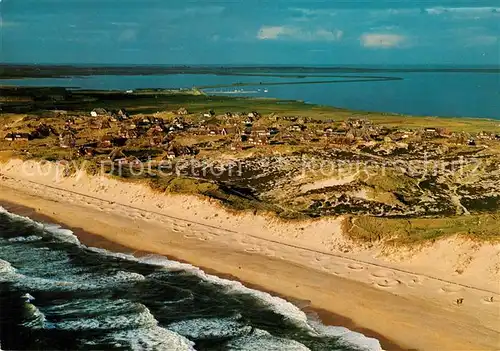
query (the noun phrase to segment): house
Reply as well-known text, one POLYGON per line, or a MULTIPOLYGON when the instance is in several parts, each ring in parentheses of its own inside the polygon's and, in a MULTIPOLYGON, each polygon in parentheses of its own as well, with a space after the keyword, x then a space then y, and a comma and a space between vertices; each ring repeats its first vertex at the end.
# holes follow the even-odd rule
POLYGON ((60 147, 65 148, 72 148, 76 146, 76 139, 73 133, 69 132, 64 132, 59 135, 59 141, 60 147))
POLYGON ((124 136, 127 139, 137 139, 138 137, 138 135, 137 131, 133 130, 127 130, 124 136))
POLYGON ((203 114, 203 117, 207 118, 211 118, 215 116, 215 112, 212 110, 208 111, 208 112, 203 114))
POLYGON ((165 130, 159 125, 155 125, 149 129, 147 133, 150 135, 153 135, 162 133, 165 130))
POLYGON ((274 127, 270 128, 269 129, 269 135, 275 135, 279 133, 279 129, 274 127))
POLYGON ((112 152, 108 155, 108 159, 109 159, 114 162, 121 159, 125 159, 126 157, 126 156, 120 148, 116 148, 112 150, 112 152))
POLYGON ((267 137, 265 136, 260 136, 255 139, 255 144, 258 145, 265 145, 269 143, 269 141, 267 137))
POLYGON ((223 135, 232 135, 237 133, 238 131, 238 129, 234 127, 223 127, 220 134, 223 135))
POLYGON ((78 150, 78 154, 81 156, 89 157, 93 157, 95 155, 95 151, 93 148, 86 146, 80 146, 78 150))
POLYGON ((256 119, 260 118, 260 114, 258 112, 254 111, 253 111, 247 114, 248 119, 249 118, 252 119, 256 119))
POLYGON ((49 126, 45 124, 41 123, 42 124, 39 124, 31 134, 32 138, 44 138, 50 136, 51 133, 55 131, 49 126))
POLYGON ((189 114, 188 110, 184 107, 179 108, 176 112, 179 115, 187 115, 189 114))
POLYGON ((270 132, 266 129, 257 129, 253 132, 258 136, 269 136, 270 134, 270 132))
POLYGON ((215 127, 209 127, 207 130, 207 134, 210 135, 219 135, 221 134, 221 130, 219 128, 215 127))
POLYGON ((126 120, 129 116, 129 113, 124 109, 122 108, 117 111, 117 116, 124 120, 125 118, 126 120))
POLYGON ((31 140, 31 135, 28 133, 8 133, 5 137, 4 139, 7 141, 27 141, 31 140))
POLYGON ((158 146, 162 144, 164 139, 164 137, 160 135, 155 135, 150 138, 150 145, 153 146, 158 146))
POLYGON ((296 132, 300 132, 306 129, 307 128, 303 125, 296 124, 289 127, 290 132, 291 131, 296 132))
POLYGON ((109 135, 107 135, 102 138, 99 146, 102 148, 108 148, 112 146, 113 144, 114 137, 109 135))
POLYGON ((92 117, 103 116, 107 116, 108 114, 107 110, 103 108, 95 108, 92 112, 91 110, 91 115, 92 117))
POLYGON ((174 151, 167 151, 167 155, 166 158, 169 159, 173 159, 177 156, 176 155, 174 151))

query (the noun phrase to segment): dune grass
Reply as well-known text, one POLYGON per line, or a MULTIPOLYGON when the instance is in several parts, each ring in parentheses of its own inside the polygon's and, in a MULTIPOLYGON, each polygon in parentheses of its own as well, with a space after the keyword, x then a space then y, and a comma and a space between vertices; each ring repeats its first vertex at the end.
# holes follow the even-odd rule
POLYGON ((441 218, 416 218, 402 219, 382 218, 366 216, 346 218, 343 223, 344 233, 350 238, 357 241, 366 242, 371 242, 380 241, 392 244, 404 244, 408 245, 422 243, 457 235, 476 240, 500 242, 500 232, 498 228, 500 221, 500 213, 492 213, 488 214, 482 214, 441 218))

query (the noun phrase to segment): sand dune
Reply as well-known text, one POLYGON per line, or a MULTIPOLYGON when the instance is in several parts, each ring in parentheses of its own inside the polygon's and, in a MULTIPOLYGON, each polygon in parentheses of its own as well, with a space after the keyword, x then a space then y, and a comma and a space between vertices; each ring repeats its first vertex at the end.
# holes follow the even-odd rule
POLYGON ((366 328, 383 335, 405 348, 450 350, 455 349, 500 349, 500 287, 498 282, 500 267, 500 246, 449 238, 419 249, 388 249, 381 246, 361 247, 342 234, 341 226, 342 218, 337 218, 288 223, 269 216, 239 215, 230 214, 216 202, 191 196, 157 194, 142 185, 125 183, 106 177, 90 177, 85 174, 57 178, 54 168, 34 162, 12 160, 0 165, 0 199, 35 208, 41 213, 73 227, 81 228, 132 248, 168 255, 223 273, 231 274, 244 281, 295 299, 311 301, 311 306, 339 314, 349 319, 360 331, 366 328), (45 171, 44 175, 34 171, 39 168, 45 171), (463 304, 457 305, 457 299, 463 299, 463 304))

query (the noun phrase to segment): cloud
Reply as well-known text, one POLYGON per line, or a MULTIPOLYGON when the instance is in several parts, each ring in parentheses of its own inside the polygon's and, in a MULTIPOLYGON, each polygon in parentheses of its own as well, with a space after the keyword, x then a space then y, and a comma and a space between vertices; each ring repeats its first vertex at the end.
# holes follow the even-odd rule
POLYGON ((365 33, 360 38, 362 46, 369 48, 380 48, 385 49, 389 48, 398 47, 405 43, 407 39, 405 36, 396 34, 371 33, 370 33, 365 33))
POLYGON ((320 28, 313 30, 306 30, 299 27, 291 26, 262 26, 256 35, 259 40, 272 40, 285 39, 301 41, 339 41, 343 36, 343 31, 337 29, 335 30, 328 30, 320 28))
POLYGON ((119 42, 128 42, 135 41, 137 38, 137 32, 136 30, 128 29, 123 31, 122 31, 119 36, 118 39, 119 42))
POLYGON ((289 11, 296 12, 297 12, 305 16, 335 16, 337 13, 337 11, 333 9, 318 9, 298 8, 289 8, 289 11))
POLYGON ((499 37, 492 35, 479 35, 477 36, 471 37, 466 40, 466 46, 487 46, 496 45, 500 42, 499 37))
POLYGON ((139 23, 135 22, 111 22, 110 24, 114 26, 123 27, 138 27, 139 25, 139 23))

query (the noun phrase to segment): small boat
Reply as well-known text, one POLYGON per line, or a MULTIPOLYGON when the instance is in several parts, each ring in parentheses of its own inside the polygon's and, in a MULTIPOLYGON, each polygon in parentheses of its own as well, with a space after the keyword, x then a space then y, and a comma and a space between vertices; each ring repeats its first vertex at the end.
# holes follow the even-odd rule
POLYGON ((268 89, 264 89, 264 93, 267 93, 268 91, 268 89))

